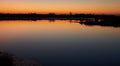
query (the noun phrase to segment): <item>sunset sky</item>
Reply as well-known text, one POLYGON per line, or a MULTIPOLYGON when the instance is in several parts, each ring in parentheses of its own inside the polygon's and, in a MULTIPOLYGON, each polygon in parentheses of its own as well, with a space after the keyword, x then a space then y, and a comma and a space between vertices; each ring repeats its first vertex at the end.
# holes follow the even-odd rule
POLYGON ((52 13, 50 12, 54 13, 52 12, 57 13, 70 13, 68 12, 77 13, 87 13, 102 14, 120 14, 120 0, 0 0, 0 13, 52 13))

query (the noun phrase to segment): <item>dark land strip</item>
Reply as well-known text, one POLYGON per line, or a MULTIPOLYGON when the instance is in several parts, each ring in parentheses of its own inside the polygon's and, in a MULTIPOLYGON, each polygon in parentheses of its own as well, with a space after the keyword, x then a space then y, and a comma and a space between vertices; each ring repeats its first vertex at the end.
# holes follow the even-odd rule
POLYGON ((41 20, 75 20, 79 21, 80 24, 84 24, 89 26, 98 25, 103 26, 107 26, 120 27, 120 16, 112 15, 102 15, 88 14, 56 14, 52 13, 46 14, 38 14, 34 13, 24 14, 2 14, 1 12, 0 16, 0 20, 34 20, 32 21, 41 20))
POLYGON ((4 52, 1 52, 0 50, 0 66, 40 66, 42 65, 35 62, 27 60, 22 59, 14 56, 14 55, 4 52))

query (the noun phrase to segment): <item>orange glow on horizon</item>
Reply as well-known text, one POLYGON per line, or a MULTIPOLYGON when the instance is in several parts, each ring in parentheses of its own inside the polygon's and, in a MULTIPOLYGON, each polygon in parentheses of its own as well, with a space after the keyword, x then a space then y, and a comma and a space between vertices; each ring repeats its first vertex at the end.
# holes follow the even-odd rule
POLYGON ((41 14, 48 13, 53 13, 60 14, 73 12, 71 13, 82 13, 89 14, 87 13, 96 14, 120 14, 120 11, 119 13, 120 10, 115 10, 112 9, 108 11, 109 10, 101 9, 96 9, 94 10, 89 8, 87 9, 82 8, 80 9, 68 9, 70 8, 66 9, 61 9, 63 8, 59 9, 55 8, 56 9, 48 9, 50 8, 46 9, 41 10, 43 9, 36 9, 26 8, 28 9, 24 8, 18 8, 20 9, 12 8, 1 8, 0 11, 0 13, 43 13, 41 14))
POLYGON ((119 0, 114 0, 116 1, 111 0, 107 1, 107 0, 106 1, 102 0, 101 1, 99 0, 95 0, 91 1, 87 0, 82 1, 78 0, 68 0, 64 1, 62 0, 55 0, 55 2, 50 1, 48 0, 42 1, 44 0, 39 1, 39 0, 32 1, 32 0, 29 2, 29 0, 10 0, 12 1, 6 0, 2 0, 0 4, 1 4, 0 9, 0 13, 57 13, 57 14, 61 13, 59 14, 64 13, 71 13, 69 12, 76 13, 82 13, 89 14, 87 13, 92 14, 118 14, 116 15, 120 14, 120 8, 119 10, 120 5, 119 4, 119 0), (44 3, 41 3, 42 2, 44 3))
POLYGON ((4 9, 0 9, 0 13, 36 13, 40 14, 43 13, 41 14, 50 13, 54 13, 58 14, 71 13, 69 12, 76 13, 80 13, 91 14, 89 13, 94 14, 120 14, 120 11, 119 13, 120 9, 118 12, 118 10, 114 10, 112 9, 108 11, 109 10, 102 9, 104 10, 100 9, 96 9, 94 10, 89 8, 87 9, 82 8, 80 9, 43 9, 45 10, 39 9, 35 9, 27 8, 29 9, 23 8, 18 8, 20 9, 12 8, 13 9, 9 8, 2 8, 4 9))

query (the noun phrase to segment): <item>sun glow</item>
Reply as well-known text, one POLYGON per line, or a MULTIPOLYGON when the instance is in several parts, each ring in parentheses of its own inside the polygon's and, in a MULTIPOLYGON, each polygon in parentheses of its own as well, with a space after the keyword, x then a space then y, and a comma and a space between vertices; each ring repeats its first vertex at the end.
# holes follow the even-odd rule
POLYGON ((57 0, 53 1, 45 0, 33 0, 35 1, 31 0, 1 0, 0 5, 1 3, 0 9, 0 13, 52 13, 50 12, 55 13, 70 13, 68 12, 77 13, 84 13, 99 14, 120 14, 120 8, 119 10, 120 5, 119 4, 120 0, 113 0, 115 1, 111 0, 91 0, 93 1, 86 0, 82 1, 84 0, 64 0, 66 1, 62 0, 57 0))

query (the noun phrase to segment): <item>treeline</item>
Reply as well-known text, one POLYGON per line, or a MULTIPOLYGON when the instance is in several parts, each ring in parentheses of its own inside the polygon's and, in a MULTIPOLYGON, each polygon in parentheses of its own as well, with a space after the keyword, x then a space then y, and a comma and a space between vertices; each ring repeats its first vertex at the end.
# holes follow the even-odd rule
POLYGON ((87 19, 91 19, 92 18, 96 20, 102 19, 103 20, 113 20, 114 21, 115 20, 120 21, 120 16, 110 15, 103 15, 89 14, 70 14, 72 13, 68 14, 56 14, 52 13, 46 14, 38 14, 34 13, 24 14, 4 14, 0 13, 0 20, 34 20, 47 19, 57 19, 70 20, 76 20, 87 19))

